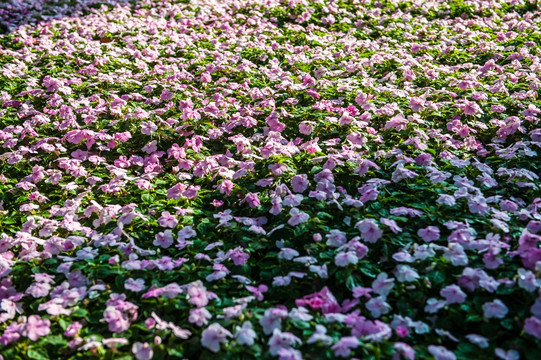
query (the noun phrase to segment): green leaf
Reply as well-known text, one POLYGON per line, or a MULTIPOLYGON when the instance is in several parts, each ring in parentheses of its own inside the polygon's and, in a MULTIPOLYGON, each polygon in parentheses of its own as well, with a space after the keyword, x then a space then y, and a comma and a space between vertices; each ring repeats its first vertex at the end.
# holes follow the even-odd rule
POLYGON ((49 360, 50 358, 47 352, 44 348, 32 348, 32 347, 28 349, 27 354, 27 355, 29 359, 38 360, 49 360))

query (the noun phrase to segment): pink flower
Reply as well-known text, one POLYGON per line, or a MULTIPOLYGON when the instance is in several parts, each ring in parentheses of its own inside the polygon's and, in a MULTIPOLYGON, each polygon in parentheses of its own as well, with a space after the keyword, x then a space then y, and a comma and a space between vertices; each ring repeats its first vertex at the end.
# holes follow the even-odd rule
POLYGON ((111 332, 120 333, 126 330, 130 327, 130 323, 127 316, 112 306, 108 306, 104 312, 104 320, 108 323, 108 327, 111 332))
POLYGON ((201 344, 216 354, 220 349, 220 343, 226 343, 228 337, 233 337, 233 335, 226 329, 217 323, 213 323, 202 332, 201 340, 201 344))
POLYGON ((292 208, 289 213, 292 217, 288 220, 288 224, 292 226, 296 226, 297 225, 305 222, 309 220, 309 215, 306 213, 302 212, 297 208, 292 208))
POLYGON ((446 299, 447 304, 452 304, 456 303, 460 304, 464 302, 466 298, 466 294, 463 292, 459 286, 452 284, 454 285, 451 285, 447 286, 440 291, 440 295, 446 299))
POLYGON ((258 301, 263 301, 264 297, 263 293, 267 292, 268 291, 268 287, 266 285, 262 284, 261 284, 257 287, 256 287, 248 285, 247 284, 246 289, 254 295, 258 301))
POLYGON ((50 332, 50 324, 51 326, 50 320, 46 319, 42 319, 36 315, 30 315, 28 318, 26 323, 22 331, 22 335, 28 337, 30 340, 35 341, 40 337, 48 335, 50 332))
POLYGON ((139 342, 137 342, 133 344, 132 348, 132 352, 137 360, 151 360, 153 357, 153 352, 152 348, 147 342, 143 343, 139 342))
POLYGON ((165 232, 160 232, 155 236, 155 240, 153 241, 153 245, 162 247, 163 248, 169 248, 173 243, 173 238, 172 231, 168 229, 169 230, 165 230, 165 232))
POLYGON ((304 121, 299 124, 299 132, 302 134, 306 135, 310 135, 311 134, 313 130, 313 125, 314 127, 315 123, 311 121, 304 121))
POLYGON ((429 242, 437 240, 440 238, 440 231, 438 227, 434 226, 428 226, 428 227, 421 229, 417 230, 417 235, 422 238, 425 242, 429 242))
POLYGON ((206 290, 202 284, 201 282, 201 285, 193 285, 188 288, 189 302, 194 305, 198 307, 203 307, 207 305, 208 303, 208 299, 207 295, 206 290))
POLYGON ((194 308, 190 309, 190 314, 188 318, 189 322, 194 324, 199 327, 200 327, 207 324, 208 320, 212 318, 212 316, 208 310, 203 307, 199 307, 201 308, 194 308))
POLYGON ((248 193, 245 199, 248 204, 250 208, 256 208, 260 205, 260 201, 257 194, 255 193, 248 193))
POLYGON ((291 180, 291 185, 293 189, 294 192, 298 193, 302 193, 308 188, 309 182, 306 174, 299 174, 299 175, 295 175, 291 180))
POLYGON ((344 357, 348 357, 351 353, 351 349, 356 349, 359 345, 359 341, 356 337, 352 336, 348 336, 350 337, 343 337, 334 345, 330 348, 335 351, 334 352, 335 356, 344 357))
POLYGON ((178 222, 178 221, 174 215, 167 211, 163 211, 165 212, 162 212, 161 216, 158 221, 159 225, 163 227, 175 228, 177 226, 178 222))
POLYGON ((375 243, 379 239, 380 239, 383 233, 379 228, 373 219, 366 219, 358 222, 354 225, 359 229, 361 235, 360 238, 370 243, 375 243))

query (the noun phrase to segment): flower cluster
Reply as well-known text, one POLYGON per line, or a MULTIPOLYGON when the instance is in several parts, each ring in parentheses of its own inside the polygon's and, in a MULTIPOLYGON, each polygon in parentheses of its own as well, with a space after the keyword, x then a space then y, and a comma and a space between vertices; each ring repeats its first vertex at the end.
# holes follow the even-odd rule
POLYGON ((0 96, 0 359, 134 358, 140 360, 172 358, 353 359, 537 359, 541 350, 541 99, 541 11, 534 0, 248 0, 244 1, 192 0, 10 0, 0 5, 0 96))

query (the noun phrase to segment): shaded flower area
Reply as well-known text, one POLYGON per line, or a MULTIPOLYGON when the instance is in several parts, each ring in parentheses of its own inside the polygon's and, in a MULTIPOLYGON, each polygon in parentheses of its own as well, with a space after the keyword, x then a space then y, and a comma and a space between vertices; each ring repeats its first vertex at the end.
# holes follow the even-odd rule
POLYGON ((1 18, 9 32, 0 37, 0 352, 2 359, 394 359, 538 359, 541 352, 541 230, 540 150, 541 144, 541 12, 535 0, 376 1, 370 0, 218 0, 60 1, 10 1, 20 8, 1 6, 1 18), (69 6, 80 6, 80 12, 68 13, 69 6))

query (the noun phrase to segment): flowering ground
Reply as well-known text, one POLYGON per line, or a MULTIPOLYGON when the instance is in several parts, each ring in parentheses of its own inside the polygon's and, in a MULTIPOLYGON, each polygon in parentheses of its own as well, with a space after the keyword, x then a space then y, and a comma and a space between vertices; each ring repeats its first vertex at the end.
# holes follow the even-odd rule
POLYGON ((383 1, 263 0, 222 1, 202 0, 81 1, 25 0, 0 3, 0 110, 0 357, 7 359, 335 359, 538 359, 541 351, 541 160, 541 99, 541 13, 537 2, 520 0, 383 1))

